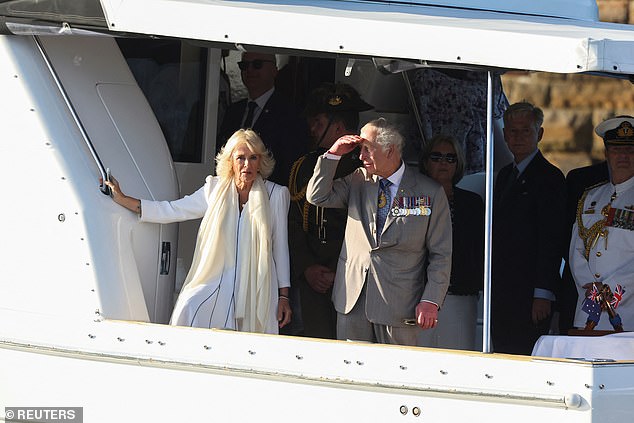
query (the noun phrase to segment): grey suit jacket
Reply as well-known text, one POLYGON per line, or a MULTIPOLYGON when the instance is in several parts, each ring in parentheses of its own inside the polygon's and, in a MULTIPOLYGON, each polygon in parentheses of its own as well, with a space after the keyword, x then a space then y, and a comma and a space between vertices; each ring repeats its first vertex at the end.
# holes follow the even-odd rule
POLYGON ((452 239, 451 218, 447 199, 442 186, 407 165, 396 198, 428 196, 430 200, 431 214, 427 216, 387 216, 379 246, 376 240, 376 224, 378 185, 379 177, 369 175, 363 167, 341 179, 333 180, 338 161, 319 157, 314 173, 307 187, 307 199, 314 205, 333 208, 348 208, 346 232, 337 267, 333 295, 333 301, 337 311, 346 314, 353 309, 366 282, 367 286, 365 310, 368 320, 374 323, 395 326, 404 326, 403 319, 415 319, 415 307, 423 299, 442 305, 450 281, 452 239))

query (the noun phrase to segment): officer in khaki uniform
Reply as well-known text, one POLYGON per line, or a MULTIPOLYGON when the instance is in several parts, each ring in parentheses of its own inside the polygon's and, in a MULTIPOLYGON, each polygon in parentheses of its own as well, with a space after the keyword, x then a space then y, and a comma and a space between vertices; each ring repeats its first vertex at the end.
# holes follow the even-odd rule
POLYGON ((634 330, 634 259, 634 116, 621 116, 603 121, 595 130, 604 140, 606 158, 609 167, 610 181, 588 189, 583 194, 578 204, 576 222, 573 229, 569 255, 571 269, 578 291, 578 299, 574 325, 579 328, 607 330, 634 330))
MULTIPOLYGON (((313 91, 308 100, 305 113, 313 142, 314 150, 297 160, 292 168, 289 183, 292 201, 289 212, 289 246, 291 262, 291 276, 293 287, 299 287, 304 335, 311 337, 336 339, 336 315, 331 298, 338 257, 344 237, 347 213, 346 209, 334 209, 314 206, 306 201, 306 187, 312 175, 318 157, 326 152, 340 136, 357 133, 359 122, 359 112, 368 110, 373 107, 362 100, 354 88, 346 84, 324 83, 313 91)), ((342 178, 361 166, 358 156, 358 149, 341 158, 334 178, 342 178)))

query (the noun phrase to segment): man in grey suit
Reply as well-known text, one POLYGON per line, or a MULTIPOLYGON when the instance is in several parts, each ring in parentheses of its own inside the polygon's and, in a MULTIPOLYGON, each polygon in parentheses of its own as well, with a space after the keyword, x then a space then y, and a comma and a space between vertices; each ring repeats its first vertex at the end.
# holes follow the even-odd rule
POLYGON ((318 207, 348 208, 346 233, 338 263, 333 292, 333 300, 337 314, 337 338, 392 344, 416 345, 419 328, 426 329, 435 327, 439 308, 442 304, 449 284, 452 237, 450 211, 444 191, 439 184, 402 162, 403 139, 397 130, 381 117, 364 125, 360 134, 341 137, 325 154, 319 157, 307 189, 307 200, 318 207), (361 146, 360 159, 364 166, 343 178, 333 180, 339 157, 361 146))

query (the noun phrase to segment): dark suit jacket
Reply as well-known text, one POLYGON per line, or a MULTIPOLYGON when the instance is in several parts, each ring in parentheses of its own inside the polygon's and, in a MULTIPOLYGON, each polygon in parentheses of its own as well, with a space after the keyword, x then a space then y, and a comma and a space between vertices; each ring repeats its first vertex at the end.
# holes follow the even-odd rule
MULTIPOLYGON (((315 264, 319 264, 329 267, 332 271, 336 271, 338 258, 344 238, 347 215, 347 208, 324 208, 319 212, 323 213, 325 233, 322 240, 319 235, 319 226, 316 206, 307 202, 305 194, 295 198, 297 193, 291 191, 292 200, 289 212, 289 242, 291 262, 291 281, 301 280, 307 267, 315 264), (307 232, 303 229, 304 215, 307 208, 307 232)), ((298 192, 305 190, 312 175, 318 158, 326 152, 325 148, 320 148, 305 155, 297 171, 294 186, 298 192)), ((344 155, 339 162, 334 178, 336 179, 347 176, 362 165, 358 158, 359 150, 355 149, 351 154, 344 155)))
POLYGON ((572 229, 576 219, 577 204, 581 196, 586 189, 599 183, 604 182, 609 180, 608 163, 604 161, 597 164, 571 170, 566 177, 566 209, 567 241, 562 252, 562 256, 566 261, 563 273, 561 290, 557 294, 557 298, 558 302, 557 306, 560 313, 559 326, 560 333, 565 334, 572 328, 577 304, 577 289, 568 264, 569 243, 572 237, 572 229))
POLYGON ((452 265, 451 279, 449 293, 457 295, 467 295, 476 294, 483 288, 483 274, 484 228, 484 206, 481 197, 473 192, 454 187, 453 211, 452 222, 453 232, 452 265))
MULTIPOLYGON (((292 200, 289 211, 289 248, 291 264, 291 285, 300 289, 301 313, 305 336, 336 339, 336 313, 331 300, 332 288, 324 293, 315 292, 305 278, 304 271, 310 266, 318 264, 328 267, 332 272, 336 271, 338 259, 344 237, 347 217, 347 208, 319 208, 307 202, 305 192, 319 156, 326 152, 326 148, 319 148, 307 154, 297 161, 295 178, 289 185, 292 200)), ((347 176, 363 164, 358 160, 359 148, 343 156, 338 164, 335 179, 347 176)))
MULTIPOLYGON (((257 120, 253 128, 260 136, 267 147, 272 153, 276 161, 275 169, 268 179, 281 185, 287 186, 291 167, 296 160, 307 152, 308 138, 308 132, 305 122, 301 119, 291 103, 280 93, 274 91, 257 120)), ((219 133, 217 145, 218 149, 223 146, 235 131, 239 129, 247 106, 247 98, 231 104, 225 115, 219 133)))
POLYGON ((492 335, 495 352, 530 354, 537 338, 548 331, 549 321, 537 326, 532 323, 532 306, 535 288, 547 289, 554 292, 560 283, 561 250, 565 242, 565 183, 563 173, 550 163, 538 152, 514 184, 509 193, 502 198, 501 193, 512 171, 513 163, 500 170, 494 191, 492 283, 492 335))

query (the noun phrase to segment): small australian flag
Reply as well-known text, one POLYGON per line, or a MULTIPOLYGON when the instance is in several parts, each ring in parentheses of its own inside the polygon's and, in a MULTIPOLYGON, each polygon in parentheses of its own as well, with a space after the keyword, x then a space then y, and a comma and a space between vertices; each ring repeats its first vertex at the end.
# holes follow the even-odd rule
POLYGON ((588 315, 588 320, 598 323, 600 319, 600 315, 602 310, 600 304, 588 298, 585 298, 582 307, 582 311, 586 312, 589 316, 588 315))

